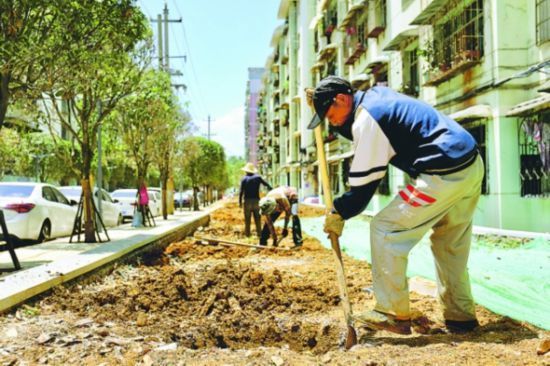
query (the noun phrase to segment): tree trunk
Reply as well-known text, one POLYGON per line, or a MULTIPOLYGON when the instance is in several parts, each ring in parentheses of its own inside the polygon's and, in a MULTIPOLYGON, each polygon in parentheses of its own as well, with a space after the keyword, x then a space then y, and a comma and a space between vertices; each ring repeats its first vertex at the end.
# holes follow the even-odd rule
POLYGON ((167 196, 167 184, 168 178, 167 174, 161 174, 161 182, 162 202, 162 214, 164 219, 166 220, 168 215, 167 196))
POLYGON ((94 217, 92 203, 92 192, 90 183, 89 179, 82 179, 81 182, 82 190, 84 197, 83 205, 84 223, 84 238, 85 243, 93 243, 98 242, 95 235, 94 224, 94 217))
POLYGON ((9 91, 9 84, 11 77, 10 72, 4 72, 0 74, 0 131, 4 124, 6 113, 7 115, 7 110, 9 103, 10 98, 9 91))
POLYGON ((193 209, 194 211, 198 211, 199 210, 198 193, 198 188, 195 186, 193 186, 193 209))

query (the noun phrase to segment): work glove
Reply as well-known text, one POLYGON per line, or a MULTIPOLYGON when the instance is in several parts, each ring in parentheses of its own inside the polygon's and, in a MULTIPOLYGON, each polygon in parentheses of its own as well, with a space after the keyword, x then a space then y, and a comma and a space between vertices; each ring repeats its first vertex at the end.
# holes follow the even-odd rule
POLYGON ((282 231, 282 237, 284 238, 288 236, 288 229, 286 228, 285 227, 282 231))
POLYGON ((324 232, 329 233, 333 233, 339 237, 341 236, 344 226, 345 222, 343 218, 337 213, 328 213, 326 216, 324 226, 324 232))

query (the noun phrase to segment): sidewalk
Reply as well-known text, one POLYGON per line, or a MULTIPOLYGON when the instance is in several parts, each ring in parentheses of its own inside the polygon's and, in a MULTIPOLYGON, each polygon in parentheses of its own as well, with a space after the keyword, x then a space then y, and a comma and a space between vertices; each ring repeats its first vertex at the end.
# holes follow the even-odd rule
POLYGON ((197 227, 206 225, 209 220, 209 213, 218 207, 219 203, 215 203, 202 211, 178 211, 165 220, 160 217, 155 218, 157 227, 132 228, 130 223, 108 230, 110 242, 88 244, 75 242, 69 243, 69 237, 61 238, 44 243, 15 249, 16 254, 23 269, 12 274, 1 271, 5 269, 12 269, 13 265, 8 251, 0 252, 0 309, 0 313, 60 284, 89 273, 126 255, 150 245, 167 245, 171 242, 179 240, 193 232, 197 227))

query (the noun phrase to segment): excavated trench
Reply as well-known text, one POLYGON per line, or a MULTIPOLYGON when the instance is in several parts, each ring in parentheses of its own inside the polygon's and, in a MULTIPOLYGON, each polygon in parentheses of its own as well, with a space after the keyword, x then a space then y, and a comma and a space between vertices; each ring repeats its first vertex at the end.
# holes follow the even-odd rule
MULTIPOLYGON (((194 364, 210 365, 225 360, 233 364, 246 364, 243 357, 253 359, 257 364, 276 363, 292 354, 294 358, 289 364, 347 364, 376 359, 382 364, 398 359, 402 363, 422 363, 431 359, 440 364, 456 360, 457 354, 465 361, 479 360, 479 364, 493 360, 491 345, 513 349, 500 359, 504 362, 526 361, 533 363, 544 361, 529 353, 538 344, 536 331, 479 308, 478 314, 484 330, 469 336, 444 335, 436 299, 411 293, 411 301, 416 313, 413 336, 405 337, 359 328, 360 346, 355 353, 341 351, 345 329, 335 278, 333 254, 321 246, 315 238, 305 235, 304 246, 298 250, 283 251, 197 244, 195 239, 190 237, 168 246, 165 250, 143 256, 138 264, 117 266, 110 274, 91 283, 57 287, 52 294, 33 306, 18 312, 20 339, 15 343, 0 342, 0 361, 4 361, 2 351, 16 354, 12 347, 20 347, 18 357, 31 363, 70 364, 174 364, 186 359, 194 364), (199 352, 204 362, 198 362, 194 352, 199 352), (468 345, 457 350, 456 341, 468 345), (174 345, 174 354, 159 350, 170 349, 174 345)), ((200 235, 256 244, 258 239, 243 237, 242 214, 234 202, 213 213, 209 227, 198 229, 200 235)), ((355 310, 373 307, 374 300, 370 290, 371 276, 368 263, 345 256, 349 295, 355 310)), ((302 208, 301 217, 321 215, 319 210, 302 208)), ((0 331, 13 325, 9 318, 0 318, 0 331)), ((281 245, 289 247, 293 245, 290 239, 285 239, 281 245)))

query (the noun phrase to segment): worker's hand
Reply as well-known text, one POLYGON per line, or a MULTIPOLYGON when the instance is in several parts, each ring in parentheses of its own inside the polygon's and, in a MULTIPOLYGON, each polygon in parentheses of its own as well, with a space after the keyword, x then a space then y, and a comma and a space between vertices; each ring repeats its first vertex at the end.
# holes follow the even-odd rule
POLYGON ((282 231, 282 237, 284 238, 288 236, 288 229, 286 228, 285 227, 282 231))
POLYGON ((339 237, 341 236, 344 226, 345 222, 343 218, 337 213, 328 213, 325 219, 324 228, 324 232, 329 233, 333 233, 339 237))

